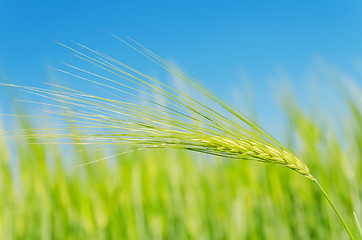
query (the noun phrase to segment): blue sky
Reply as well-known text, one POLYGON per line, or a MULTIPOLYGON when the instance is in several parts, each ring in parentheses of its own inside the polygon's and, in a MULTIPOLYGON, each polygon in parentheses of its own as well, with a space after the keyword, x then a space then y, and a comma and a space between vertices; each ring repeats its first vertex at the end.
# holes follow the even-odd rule
MULTIPOLYGON (((287 73, 300 96, 304 95, 306 78, 317 57, 352 74, 357 74, 356 65, 362 58, 362 1, 237 1, 233 2, 217 1, 69 1, 8 1, 0 0, 0 77, 0 81, 4 81, 27 85, 42 86, 41 82, 48 81, 53 75, 50 67, 58 67, 60 61, 67 61, 70 57, 67 51, 53 43, 50 38, 67 44, 72 39, 110 54, 125 61, 136 62, 135 55, 103 30, 107 29, 121 37, 130 36, 163 56, 174 61, 189 73, 214 91, 227 98, 235 87, 240 87, 242 72, 246 71, 257 97, 256 103, 268 114, 273 114, 267 103, 273 98, 271 87, 282 83, 278 81, 277 73, 281 69, 287 73)), ((2 109, 6 105, 4 97, 0 97, 2 109)), ((0 87, 0 94, 7 93, 7 89, 0 87)))

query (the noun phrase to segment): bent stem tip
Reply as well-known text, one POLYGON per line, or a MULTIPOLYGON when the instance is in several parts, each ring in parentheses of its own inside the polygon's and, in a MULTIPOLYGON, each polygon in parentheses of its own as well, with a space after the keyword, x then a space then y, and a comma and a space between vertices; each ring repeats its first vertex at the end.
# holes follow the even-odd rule
POLYGON ((345 222, 343 218, 331 200, 328 195, 322 187, 315 178, 311 180, 317 185, 319 189, 323 194, 324 196, 328 201, 332 207, 335 212, 342 223, 349 236, 351 240, 354 240, 354 238, 350 230, 345 222))

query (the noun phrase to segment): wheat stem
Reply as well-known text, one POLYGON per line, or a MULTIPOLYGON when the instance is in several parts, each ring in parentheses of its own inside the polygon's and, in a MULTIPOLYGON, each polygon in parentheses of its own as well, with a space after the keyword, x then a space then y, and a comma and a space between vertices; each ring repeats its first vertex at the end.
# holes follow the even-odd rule
POLYGON ((348 234, 350 238, 350 239, 354 240, 354 238, 350 230, 345 222, 343 218, 333 203, 328 195, 322 187, 315 178, 314 180, 312 180, 318 187, 321 192, 322 192, 324 196, 328 201, 335 212, 339 218, 348 234))

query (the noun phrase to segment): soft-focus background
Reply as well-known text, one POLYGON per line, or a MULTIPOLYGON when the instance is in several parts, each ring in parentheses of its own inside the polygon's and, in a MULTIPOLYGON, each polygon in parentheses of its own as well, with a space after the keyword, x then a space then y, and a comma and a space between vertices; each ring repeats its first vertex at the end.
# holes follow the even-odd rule
MULTIPOLYGON (((0 3, 0 82, 44 87, 43 82, 56 82, 64 85, 87 90, 85 82, 77 81, 54 71, 53 68, 61 68, 61 61, 72 63, 74 58, 66 49, 54 43, 52 39, 67 44, 73 40, 104 52, 164 81, 168 81, 169 76, 107 33, 107 29, 121 38, 131 37, 173 62, 209 88, 258 120, 262 126, 289 147, 304 161, 330 194, 356 236, 358 232, 352 211, 362 220, 362 127, 361 90, 362 56, 362 1, 311 1, 295 2, 287 1, 200 2, 110 1, 106 2, 82 1, 2 1, 0 3)), ((133 153, 86 167, 74 169, 74 165, 107 156, 108 153, 78 146, 68 152, 58 145, 38 145, 35 139, 10 141, 2 134, 0 140, 0 239, 345 239, 346 235, 336 215, 311 182, 288 169, 258 163, 205 157, 183 151, 157 150, 133 153)), ((3 114, 18 111, 35 112, 28 106, 19 106, 12 98, 30 98, 12 88, 0 87, 0 107, 3 114)), ((40 123, 3 117, 1 128, 7 130, 16 127, 27 129, 40 123)))

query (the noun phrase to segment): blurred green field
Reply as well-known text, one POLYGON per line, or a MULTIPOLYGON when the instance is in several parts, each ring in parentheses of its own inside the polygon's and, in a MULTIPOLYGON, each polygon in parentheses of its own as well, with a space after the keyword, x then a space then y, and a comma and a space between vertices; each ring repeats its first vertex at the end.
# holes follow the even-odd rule
MULTIPOLYGON (((138 151, 74 169, 75 165, 98 159, 110 155, 110 151, 96 150, 94 146, 76 145, 69 153, 56 144, 37 144, 39 140, 29 139, 9 140, 0 134, 0 239, 348 239, 347 234, 335 213, 312 182, 289 169, 261 163, 212 157, 179 150, 158 149, 138 151)), ((358 98, 350 98, 348 94, 343 98, 349 111, 347 115, 333 116, 338 126, 331 124, 327 117, 323 119, 303 113, 296 103, 284 108, 289 120, 287 145, 307 164, 313 174, 325 188, 346 220, 355 236, 359 236, 357 227, 353 217, 353 210, 362 220, 362 112, 358 98)), ((21 120, 20 127, 26 130, 32 127, 31 121, 21 120)))

